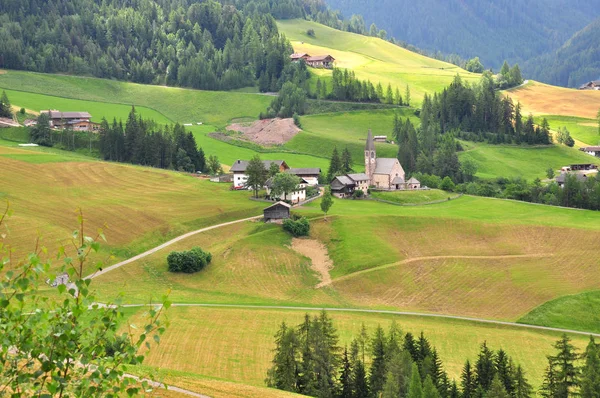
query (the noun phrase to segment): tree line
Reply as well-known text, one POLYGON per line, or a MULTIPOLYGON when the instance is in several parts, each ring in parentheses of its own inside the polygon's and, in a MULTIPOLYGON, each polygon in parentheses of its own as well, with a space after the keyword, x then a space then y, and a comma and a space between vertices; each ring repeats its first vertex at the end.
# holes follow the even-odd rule
POLYGON ((226 90, 255 85, 260 76, 269 81, 269 91, 277 91, 280 87, 278 80, 292 52, 291 44, 278 32, 274 17, 256 7, 249 7, 247 14, 233 6, 210 0, 199 2, 188 0, 173 1, 169 0, 135 0, 124 3, 119 0, 96 1, 92 0, 32 0, 24 2, 0 0, 0 9, 4 10, 0 23, 0 67, 50 73, 58 72, 134 81, 140 83, 168 84, 210 90, 226 90))
MULTIPOLYGON (((305 315, 303 322, 294 327, 282 322, 275 336, 275 348, 271 367, 267 373, 266 383, 269 387, 316 397, 355 398, 369 398, 373 397, 390 398, 402 397, 417 398, 527 398, 535 396, 535 391, 528 381, 525 370, 502 349, 494 351, 484 342, 479 348, 477 359, 472 363, 467 359, 458 381, 449 379, 436 349, 422 333, 418 336, 408 333, 403 333, 396 323, 392 322, 387 333, 380 325, 370 335, 364 324, 349 346, 340 347, 337 330, 327 312, 323 311, 317 316, 305 315)), ((576 396, 595 398, 600 390, 600 346, 591 338, 584 355, 579 355, 568 336, 564 335, 554 345, 556 354, 548 356, 548 365, 540 393, 547 398, 566 398, 576 396)))

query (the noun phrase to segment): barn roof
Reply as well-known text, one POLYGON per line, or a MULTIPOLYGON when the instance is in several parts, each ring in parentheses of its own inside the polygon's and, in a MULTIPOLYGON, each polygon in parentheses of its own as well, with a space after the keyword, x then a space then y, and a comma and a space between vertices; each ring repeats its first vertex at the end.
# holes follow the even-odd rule
POLYGON ((348 177, 354 181, 356 182, 359 181, 368 181, 370 178, 364 173, 358 173, 354 174, 348 174, 347 177, 348 177))
POLYGON ((586 174, 574 173, 561 173, 556 179, 557 184, 558 183, 565 183, 566 179, 568 175, 574 176, 578 181, 583 182, 587 181, 587 176, 586 174))
POLYGON ((63 112, 52 110, 48 111, 42 111, 42 113, 47 113, 50 118, 53 119, 87 119, 91 118, 91 114, 87 112, 63 112))
MULTIPOLYGON (((249 163, 249 161, 241 160, 238 159, 232 166, 230 170, 232 172, 245 172, 249 163)), ((274 163, 278 165, 278 166, 282 166, 286 162, 282 160, 263 160, 262 162, 267 170, 269 169, 272 163, 274 163)))
POLYGON ((599 152, 600 150, 600 146, 589 146, 585 147, 579 149, 582 151, 597 152, 599 152))
POLYGON ((306 53, 295 53, 290 56, 291 59, 298 59, 302 58, 306 56, 306 57, 310 57, 310 55, 306 53))
POLYGON ((375 171, 373 172, 376 174, 391 174, 394 166, 398 160, 395 158, 377 158, 376 167, 375 171))
POLYGON ((339 176, 335 177, 334 181, 336 180, 343 184, 344 185, 355 185, 355 182, 347 176, 343 175, 344 176, 339 176))
POLYGON ((286 170, 286 172, 291 174, 298 175, 320 175, 322 169, 318 168, 291 168, 288 170, 286 170))
POLYGON ((292 206, 285 202, 281 201, 280 201, 264 209, 264 211, 274 209, 280 206, 283 206, 291 210, 292 206))
POLYGON ((307 61, 316 61, 314 62, 329 60, 327 59, 336 60, 330 55, 320 55, 318 56, 314 56, 308 57, 307 61))

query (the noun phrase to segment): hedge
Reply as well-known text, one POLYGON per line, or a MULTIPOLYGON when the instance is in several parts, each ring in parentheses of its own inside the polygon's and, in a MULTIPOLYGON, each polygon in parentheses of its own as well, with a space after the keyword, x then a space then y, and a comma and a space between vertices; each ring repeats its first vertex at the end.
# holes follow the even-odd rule
POLYGON ((295 237, 308 236, 310 228, 309 222, 306 218, 302 217, 297 220, 288 219, 284 220, 283 224, 283 228, 290 233, 295 237))
POLYGON ((189 251, 179 252, 171 252, 167 258, 169 272, 182 273, 194 273, 200 271, 210 263, 212 259, 211 253, 203 251, 200 247, 196 247, 189 251))

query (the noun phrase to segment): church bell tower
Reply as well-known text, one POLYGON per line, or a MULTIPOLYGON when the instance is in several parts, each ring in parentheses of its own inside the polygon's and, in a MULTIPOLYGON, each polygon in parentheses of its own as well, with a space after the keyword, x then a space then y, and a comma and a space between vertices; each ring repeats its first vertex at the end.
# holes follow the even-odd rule
POLYGON ((365 174, 369 177, 370 181, 370 185, 372 185, 373 176, 376 166, 376 151, 374 143, 373 135, 372 134, 371 129, 369 129, 366 143, 365 152, 365 174))

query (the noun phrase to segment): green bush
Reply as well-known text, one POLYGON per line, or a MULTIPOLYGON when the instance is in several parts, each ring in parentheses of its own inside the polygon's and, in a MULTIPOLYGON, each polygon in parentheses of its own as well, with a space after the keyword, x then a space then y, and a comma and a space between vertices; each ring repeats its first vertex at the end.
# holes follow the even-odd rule
POLYGON ((310 229, 310 225, 308 220, 304 217, 297 220, 290 219, 286 219, 283 223, 283 228, 290 233, 295 237, 308 236, 310 229))
POLYGON ((354 191, 352 197, 355 199, 360 199, 364 197, 364 191, 363 191, 359 189, 354 191))
POLYGON ((203 251, 201 248, 197 247, 189 251, 179 252, 172 252, 167 256, 168 267, 169 271, 177 273, 193 273, 201 271, 204 268, 212 261, 212 255, 208 252, 203 251))
POLYGON ((455 187, 455 185, 453 181, 447 176, 442 180, 440 187, 442 190, 447 191, 453 191, 455 187))

